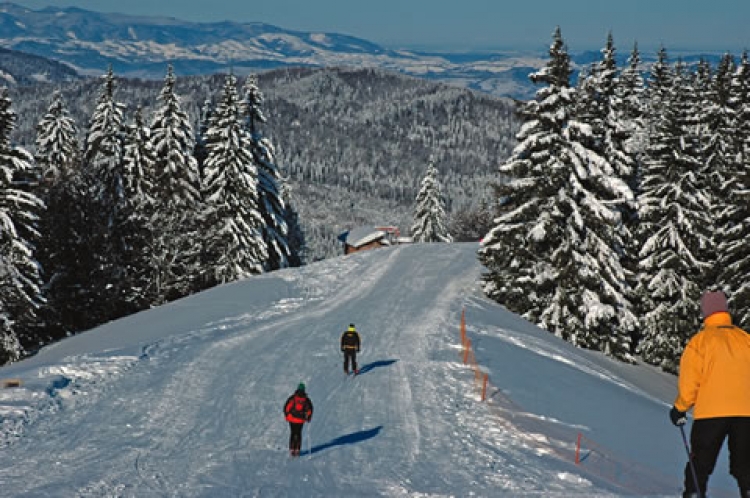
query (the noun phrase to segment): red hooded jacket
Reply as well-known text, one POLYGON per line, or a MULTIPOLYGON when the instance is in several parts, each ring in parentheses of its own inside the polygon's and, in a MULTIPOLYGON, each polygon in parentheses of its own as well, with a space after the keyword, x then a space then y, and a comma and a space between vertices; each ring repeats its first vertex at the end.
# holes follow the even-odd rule
POLYGON ((292 423, 302 423, 311 421, 313 410, 313 406, 311 400, 309 399, 304 391, 298 390, 288 398, 284 405, 284 412, 286 420, 292 423))

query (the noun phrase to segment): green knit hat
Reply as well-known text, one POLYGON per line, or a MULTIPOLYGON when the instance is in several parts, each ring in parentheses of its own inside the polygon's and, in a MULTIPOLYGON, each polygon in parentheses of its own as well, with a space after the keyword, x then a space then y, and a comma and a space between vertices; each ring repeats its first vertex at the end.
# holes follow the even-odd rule
POLYGON ((306 387, 304 383, 304 382, 300 382, 297 389, 299 391, 303 391, 303 393, 306 389, 306 387))

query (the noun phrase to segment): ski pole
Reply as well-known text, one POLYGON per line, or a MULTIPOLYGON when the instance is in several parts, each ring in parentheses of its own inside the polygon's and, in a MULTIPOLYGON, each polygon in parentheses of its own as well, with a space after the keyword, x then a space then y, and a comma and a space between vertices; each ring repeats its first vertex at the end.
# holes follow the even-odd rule
POLYGON ((311 459, 311 424, 312 423, 308 422, 308 438, 307 436, 308 442, 308 459, 311 459))
POLYGON ((699 487, 697 475, 691 454, 689 444, 687 440, 683 425, 679 426, 685 448, 687 453, 689 465, 690 467, 694 485, 697 493, 701 494, 702 493, 699 487))

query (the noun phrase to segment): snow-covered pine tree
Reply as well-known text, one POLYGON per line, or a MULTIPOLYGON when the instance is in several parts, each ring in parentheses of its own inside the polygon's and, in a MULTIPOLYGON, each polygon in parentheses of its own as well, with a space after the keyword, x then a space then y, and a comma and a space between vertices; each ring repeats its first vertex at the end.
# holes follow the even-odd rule
MULTIPOLYGON (((618 108, 619 113, 618 120, 621 126, 625 127, 630 138, 627 142, 627 149, 634 157, 637 169, 640 154, 646 144, 644 116, 645 82, 642 74, 640 53, 636 43, 633 48, 628 58, 627 66, 620 73, 615 91, 620 101, 618 108)), ((634 177, 639 176, 634 172, 634 177)))
POLYGON ((79 167, 79 156, 78 129, 74 119, 70 115, 65 105, 60 91, 55 91, 52 96, 52 101, 47 112, 37 125, 37 133, 35 143, 35 159, 43 180, 47 184, 55 182, 61 175, 79 167))
MULTIPOLYGON (((571 145, 572 173, 570 177, 570 207, 574 215, 571 219, 571 240, 580 240, 580 244, 572 244, 568 255, 563 254, 563 260, 569 259, 576 262, 570 290, 560 294, 559 308, 568 309, 569 319, 562 329, 574 344, 603 352, 619 359, 632 361, 631 340, 637 329, 637 319, 632 309, 632 289, 634 278, 623 265, 623 257, 630 235, 623 222, 623 217, 630 217, 635 205, 632 190, 633 159, 624 146, 629 137, 626 128, 620 125, 618 118, 621 102, 616 94, 617 72, 613 39, 609 34, 601 62, 593 65, 591 74, 582 81, 580 90, 576 95, 575 113, 564 132, 571 145), (583 296, 579 306, 570 307, 571 297, 579 293, 583 296)), ((558 315, 553 302, 551 316, 558 315)))
POLYGON ((198 281, 201 271, 201 243, 202 237, 198 236, 198 219, 203 208, 200 193, 200 179, 197 162, 194 156, 195 137, 188 115, 181 109, 180 100, 175 92, 176 79, 171 65, 169 65, 160 97, 160 103, 151 121, 151 145, 157 160, 155 167, 155 196, 156 203, 152 226, 159 229, 155 235, 152 256, 152 264, 155 269, 155 286, 160 302, 169 301, 189 294, 199 288, 198 281))
POLYGON ((535 99, 521 105, 518 112, 523 124, 516 137, 518 143, 508 160, 498 168, 502 179, 496 190, 499 212, 490 231, 484 238, 479 251, 479 258, 488 271, 483 278, 484 293, 510 310, 535 323, 540 323, 542 313, 549 305, 559 272, 551 259, 551 253, 558 244, 560 227, 568 224, 567 216, 557 209, 555 199, 561 186, 568 182, 571 166, 563 161, 563 156, 569 148, 567 140, 563 135, 572 111, 574 90, 570 88, 571 63, 559 26, 554 32, 547 65, 529 77, 533 82, 544 85, 536 92, 535 99))
POLYGON ((651 125, 650 141, 643 167, 642 193, 639 204, 639 238, 642 242, 641 256, 640 295, 648 310, 642 318, 643 334, 638 350, 644 360, 669 372, 677 373, 679 357, 688 339, 700 326, 699 301, 708 264, 704 255, 711 242, 712 225, 710 200, 705 191, 705 183, 702 173, 701 155, 693 118, 696 112, 694 90, 682 64, 678 63, 672 72, 666 65, 666 58, 660 56, 658 71, 652 72, 652 79, 658 73, 660 80, 652 80, 650 105, 658 105, 659 109, 651 109, 649 115, 654 121, 651 125))
POLYGON ((728 231, 732 230, 737 218, 736 212, 737 208, 730 199, 731 193, 738 190, 736 183, 740 172, 735 138, 736 120, 735 112, 729 104, 729 82, 735 66, 731 56, 725 55, 718 67, 716 73, 712 75, 710 65, 701 60, 693 79, 693 86, 695 90, 695 126, 699 144, 704 190, 711 207, 712 229, 710 246, 706 250, 707 261, 710 265, 705 274, 703 288, 723 284, 719 279, 723 268, 718 264, 724 250, 722 246, 728 231))
MULTIPOLYGON (((584 90, 579 93, 569 87, 570 62, 558 27, 555 32, 548 65, 533 76, 534 80, 549 85, 538 91, 536 99, 524 105, 521 111, 526 121, 518 135, 519 144, 511 157, 499 170, 507 179, 499 188, 501 211, 480 250, 480 257, 490 271, 485 288, 509 309, 520 313, 555 334, 579 346, 601 350, 617 358, 630 360, 630 332, 636 320, 629 308, 626 274, 620 263, 622 243, 620 206, 632 201, 632 191, 604 155, 609 100, 600 96, 605 79, 596 80, 603 71, 595 65, 584 90)), ((609 82, 611 94, 615 83, 609 82)))
POLYGON ((41 311, 45 324, 45 335, 38 338, 40 345, 65 336, 67 331, 78 330, 77 316, 85 317, 87 313, 79 309, 75 296, 87 275, 87 269, 81 272, 80 279, 75 276, 80 261, 88 259, 88 255, 78 255, 82 240, 79 234, 88 228, 75 223, 85 217, 83 213, 79 213, 79 202, 77 194, 81 164, 81 153, 78 140, 78 128, 76 122, 69 114, 60 92, 55 91, 47 112, 36 128, 36 160, 42 180, 37 191, 47 207, 40 214, 40 239, 38 247, 38 258, 44 271, 45 291, 47 302, 41 311))
POLYGON ((257 77, 250 75, 246 80, 243 90, 242 110, 245 120, 245 124, 250 136, 252 157, 257 169, 257 177, 260 213, 263 219, 262 232, 267 249, 268 257, 264 264, 266 270, 273 270, 289 266, 290 251, 288 245, 288 229, 285 219, 284 213, 286 209, 280 192, 281 174, 275 159, 275 150, 272 143, 268 138, 264 137, 260 126, 267 121, 262 110, 263 96, 258 87, 257 77))
POLYGON ((424 242, 428 243, 441 242, 452 243, 452 238, 447 229, 447 217, 445 209, 445 201, 442 194, 442 190, 438 178, 438 170, 431 161, 428 167, 416 199, 414 213, 414 223, 411 230, 414 242, 424 242))
POLYGON ((156 203, 154 197, 154 168, 156 160, 150 141, 150 131, 144 120, 140 106, 135 111, 132 124, 128 128, 124 144, 122 195, 116 213, 114 228, 117 240, 121 241, 121 278, 114 284, 118 287, 117 293, 123 303, 125 313, 132 313, 146 308, 158 300, 154 283, 155 279, 151 256, 155 228, 151 223, 156 203))
POLYGON ((206 142, 207 132, 210 125, 214 109, 213 104, 210 99, 206 99, 200 111, 200 114, 196 128, 195 150, 194 155, 198 164, 198 169, 200 173, 200 178, 204 177, 203 167, 208 153, 206 147, 206 142))
POLYGON ((111 65, 103 78, 102 89, 90 121, 89 127, 83 147, 83 166, 91 195, 101 203, 101 207, 107 208, 105 223, 109 225, 114 215, 112 211, 122 193, 122 153, 124 130, 124 104, 114 101, 115 79, 111 65))
POLYGON ((83 160, 80 178, 82 182, 82 196, 79 204, 84 212, 84 217, 88 222, 88 233, 82 241, 81 251, 86 251, 91 259, 87 280, 80 282, 84 289, 81 302, 85 304, 86 313, 97 324, 123 315, 121 302, 116 290, 116 283, 121 277, 121 254, 122 242, 115 239, 114 224, 117 210, 122 194, 122 167, 125 105, 114 99, 115 79, 111 65, 103 78, 101 91, 91 117, 83 148, 83 160))
MULTIPOLYGON (((633 279, 630 285, 634 292, 638 287, 637 278, 640 245, 637 236, 637 200, 640 194, 641 163, 648 139, 646 134, 644 117, 645 95, 645 83, 640 67, 641 59, 637 44, 635 44, 628 59, 627 66, 620 72, 615 90, 617 98, 612 109, 614 115, 612 119, 624 132, 627 137, 623 144, 624 150, 632 159, 632 173, 626 177, 636 200, 635 204, 630 208, 626 207, 623 213, 623 223, 628 235, 624 241, 626 245, 622 256, 623 264, 633 279)), ((636 316, 642 316, 643 311, 640 307, 640 301, 635 293, 633 297, 633 308, 636 316)), ((639 331, 633 335, 633 344, 637 343, 639 331)))
POLYGON ((226 77, 221 98, 206 134, 206 149, 208 154, 204 166, 205 175, 203 196, 205 200, 203 237, 204 243, 203 267, 205 272, 204 283, 208 286, 234 281, 262 272, 264 263, 268 257, 266 244, 261 232, 264 221, 259 210, 258 171, 253 160, 251 138, 243 123, 236 86, 236 78, 231 74, 226 77))
POLYGON ((11 134, 15 125, 16 117, 7 88, 0 88, 0 364, 18 360, 24 353, 24 348, 34 343, 33 332, 37 326, 37 311, 44 300, 41 288, 42 283, 40 266, 34 254, 34 245, 38 239, 37 225, 39 213, 43 206, 42 200, 28 190, 16 184, 16 180, 33 169, 33 157, 26 150, 12 145, 11 134))
POLYGON ((734 138, 733 149, 737 152, 733 165, 735 169, 731 174, 733 181, 727 192, 726 205, 730 206, 729 222, 724 228, 719 241, 719 261, 717 265, 721 270, 718 280, 725 286, 729 296, 730 305, 735 323, 746 329, 750 326, 750 249, 747 242, 750 238, 750 63, 747 52, 744 52, 731 79, 731 90, 727 105, 734 116, 733 134, 734 138))

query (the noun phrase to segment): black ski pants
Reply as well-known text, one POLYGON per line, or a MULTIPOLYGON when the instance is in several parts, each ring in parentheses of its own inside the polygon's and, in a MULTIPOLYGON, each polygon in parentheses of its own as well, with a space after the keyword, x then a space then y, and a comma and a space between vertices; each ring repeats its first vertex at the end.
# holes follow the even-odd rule
MULTIPOLYGON (((737 481, 741 492, 747 493, 750 489, 750 417, 719 417, 717 418, 698 419, 693 422, 690 438, 692 458, 700 491, 700 496, 705 496, 709 477, 713 471, 720 451, 725 439, 728 439, 729 459, 729 467, 730 473, 737 481)), ((690 462, 685 467, 685 495, 696 492, 690 462)))
POLYGON ((299 423, 289 422, 290 426, 290 431, 289 450, 300 451, 301 448, 303 423, 299 423))
POLYGON ((344 349, 344 369, 346 372, 350 372, 349 366, 351 362, 351 367, 353 371, 356 371, 357 369, 356 355, 357 353, 355 349, 344 349))

